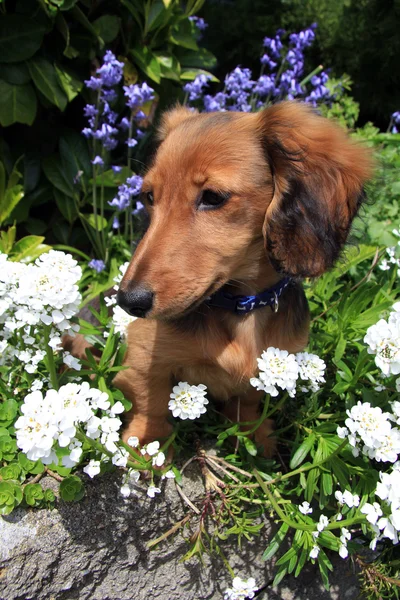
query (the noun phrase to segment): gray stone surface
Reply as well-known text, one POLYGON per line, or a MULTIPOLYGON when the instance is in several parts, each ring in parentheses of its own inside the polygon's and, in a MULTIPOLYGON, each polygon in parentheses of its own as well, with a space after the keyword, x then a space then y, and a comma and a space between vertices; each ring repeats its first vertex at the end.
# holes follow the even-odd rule
MULTIPOLYGON (((9 516, 0 519, 0 600, 11 600, 221 600, 225 589, 230 585, 230 578, 221 562, 205 558, 203 566, 196 558, 184 563, 179 561, 188 547, 180 533, 149 553, 145 544, 168 530, 187 510, 175 490, 173 482, 168 481, 162 494, 154 500, 147 499, 143 490, 137 496, 124 500, 119 493, 120 479, 114 474, 88 482, 86 499, 76 504, 59 503, 57 510, 17 510, 9 516)), ((332 579, 332 588, 329 593, 323 589, 317 569, 310 565, 297 580, 292 578, 283 581, 277 589, 270 588, 273 575, 272 565, 263 563, 261 556, 271 534, 271 526, 267 522, 260 537, 249 543, 244 543, 241 551, 231 543, 225 545, 224 550, 237 575, 254 576, 258 584, 265 587, 256 597, 265 600, 355 600, 359 593, 356 577, 351 571, 351 563, 334 556, 335 570, 332 579)), ((194 501, 203 490, 201 479, 188 469, 188 476, 184 481, 184 491, 194 501)), ((48 478, 45 483, 51 487, 56 483, 48 478)))

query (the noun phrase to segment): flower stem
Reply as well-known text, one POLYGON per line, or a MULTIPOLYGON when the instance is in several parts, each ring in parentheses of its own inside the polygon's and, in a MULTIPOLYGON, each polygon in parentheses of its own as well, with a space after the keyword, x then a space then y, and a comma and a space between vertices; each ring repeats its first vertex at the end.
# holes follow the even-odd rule
POLYGON ((53 389, 58 390, 59 386, 58 380, 54 358, 54 354, 53 350, 49 344, 51 327, 50 325, 44 327, 44 338, 46 353, 45 363, 49 373, 51 382, 53 389))

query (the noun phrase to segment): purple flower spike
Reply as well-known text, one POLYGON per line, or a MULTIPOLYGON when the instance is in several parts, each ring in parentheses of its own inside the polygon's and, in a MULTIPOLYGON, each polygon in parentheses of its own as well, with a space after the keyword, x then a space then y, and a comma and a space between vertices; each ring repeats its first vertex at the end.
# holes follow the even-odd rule
POLYGON ((204 31, 208 26, 208 25, 204 20, 203 18, 199 17, 194 15, 194 16, 189 17, 189 20, 193 22, 197 28, 201 31, 204 31))
POLYGON ((127 99, 126 105, 132 110, 136 109, 144 104, 148 101, 154 99, 154 91, 145 81, 142 85, 134 84, 127 86, 123 86, 125 96, 127 99))
POLYGON ((93 165, 98 165, 102 166, 104 165, 104 161, 103 160, 100 156, 97 156, 91 161, 93 165))
POLYGON ((132 148, 136 146, 138 142, 133 138, 128 138, 127 142, 128 147, 132 148))
POLYGON ((136 201, 136 207, 132 212, 133 215, 137 215, 142 211, 143 211, 145 207, 144 206, 142 202, 138 201, 136 201))
POLYGON ((115 208, 120 211, 124 210, 130 206, 131 202, 133 196, 136 196, 140 193, 143 180, 141 176, 134 175, 126 180, 126 183, 122 184, 118 189, 118 194, 113 200, 109 202, 109 205, 115 208))
POLYGON ((89 267, 93 269, 98 273, 102 272, 106 267, 106 266, 103 260, 97 259, 92 259, 88 264, 89 267))
POLYGON ((208 84, 210 77, 204 74, 201 74, 196 76, 193 82, 185 84, 183 87, 185 93, 189 94, 189 101, 194 101, 200 98, 203 93, 203 89, 208 86, 208 84))

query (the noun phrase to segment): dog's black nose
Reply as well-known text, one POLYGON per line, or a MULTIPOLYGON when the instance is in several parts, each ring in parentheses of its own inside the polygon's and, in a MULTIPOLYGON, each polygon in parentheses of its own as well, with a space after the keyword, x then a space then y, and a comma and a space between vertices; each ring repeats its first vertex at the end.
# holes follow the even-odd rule
POLYGON ((153 305, 153 300, 154 296, 153 292, 148 289, 141 284, 131 282, 126 290, 119 290, 117 294, 117 304, 130 315, 133 316, 144 318, 151 309, 153 305))

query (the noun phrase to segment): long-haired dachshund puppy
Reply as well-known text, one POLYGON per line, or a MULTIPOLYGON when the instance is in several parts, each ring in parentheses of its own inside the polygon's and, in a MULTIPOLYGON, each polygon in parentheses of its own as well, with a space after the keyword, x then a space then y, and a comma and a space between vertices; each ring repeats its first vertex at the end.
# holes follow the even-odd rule
MULTIPOLYGON (((192 384, 205 384, 211 397, 224 402, 224 412, 231 420, 254 421, 259 417, 259 405, 263 394, 250 386, 249 379, 256 375, 257 359, 266 348, 272 346, 296 353, 307 345, 309 326, 309 311, 300 280, 321 275, 334 264, 347 238, 352 221, 363 199, 363 184, 371 172, 370 152, 349 139, 344 131, 303 104, 284 102, 253 114, 228 112, 198 114, 180 106, 164 114, 159 131, 160 144, 153 163, 144 178, 142 195, 150 217, 150 224, 133 257, 119 288, 117 301, 129 314, 141 317, 129 326, 126 369, 117 375, 115 383, 133 404, 123 436, 125 440, 134 434, 143 444, 170 434, 168 403, 173 382, 186 381, 192 384)), ((256 440, 263 445, 266 455, 272 451, 271 424, 268 420, 256 431, 256 440)))

